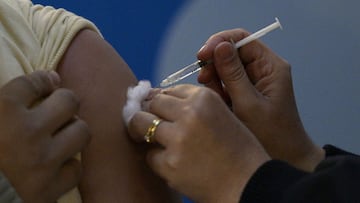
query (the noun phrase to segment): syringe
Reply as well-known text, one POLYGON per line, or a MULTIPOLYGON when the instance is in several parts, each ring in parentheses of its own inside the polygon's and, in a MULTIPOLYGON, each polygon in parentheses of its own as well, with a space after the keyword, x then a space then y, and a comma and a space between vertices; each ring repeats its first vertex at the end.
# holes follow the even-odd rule
MULTIPOLYGON (((163 87, 169 86, 193 74, 201 70, 201 68, 208 64, 212 63, 212 61, 203 61, 199 60, 189 65, 170 75, 160 83, 160 86, 163 87)), ((241 40, 236 43, 235 43, 234 47, 237 49, 243 46, 252 41, 257 39, 274 30, 278 28, 282 29, 282 27, 278 18, 275 18, 276 22, 275 22, 256 32, 241 40)))

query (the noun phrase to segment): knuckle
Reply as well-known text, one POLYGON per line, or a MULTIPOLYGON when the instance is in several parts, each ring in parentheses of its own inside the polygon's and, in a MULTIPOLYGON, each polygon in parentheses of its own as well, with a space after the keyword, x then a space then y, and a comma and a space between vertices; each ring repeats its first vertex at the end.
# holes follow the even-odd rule
POLYGON ((187 115, 185 116, 189 119, 186 120, 194 120, 198 118, 200 113, 200 109, 195 107, 198 105, 196 104, 189 104, 191 105, 186 105, 183 107, 182 108, 183 115, 187 115))
POLYGON ((54 88, 50 79, 44 71, 37 71, 33 73, 32 74, 20 76, 10 81, 1 88, 0 93, 1 97, 5 97, 6 96, 10 98, 14 93, 20 89, 27 91, 31 94, 35 95, 36 97, 40 97, 45 96, 45 95, 50 93, 53 89, 54 88))
POLYGON ((168 156, 165 163, 166 163, 167 167, 168 168, 173 171, 176 171, 181 165, 181 160, 180 156, 173 154, 169 155, 168 156))
POLYGON ((175 88, 182 89, 187 90, 185 89, 190 89, 194 88, 194 86, 190 84, 180 84, 173 87, 175 88))
POLYGON ((239 40, 246 37, 250 35, 250 32, 242 28, 237 28, 235 29, 229 30, 229 35, 232 36, 232 39, 236 40, 235 39, 239 40))
POLYGON ((199 97, 203 99, 210 100, 216 98, 217 94, 212 90, 209 88, 203 87, 205 88, 199 88, 198 91, 199 97))
POLYGON ((27 117, 29 118, 24 118, 21 120, 22 126, 20 129, 23 129, 24 132, 26 132, 27 136, 31 138, 35 136, 39 136, 44 127, 44 123, 38 119, 33 119, 31 115, 27 117))
POLYGON ((56 94, 61 98, 63 99, 66 104, 72 107, 75 111, 79 109, 80 105, 80 101, 79 100, 73 91, 72 91, 68 89, 61 88, 61 89, 56 90, 55 93, 56 94))
POLYGON ((235 40, 236 39, 240 39, 245 37, 251 34, 246 30, 242 28, 235 28, 237 29, 232 29, 221 31, 215 34, 210 37, 210 40, 221 39, 222 39, 222 41, 226 40, 226 42, 228 38, 235 40))
POLYGON ((236 34, 241 34, 245 36, 250 34, 248 31, 243 28, 237 28, 233 30, 236 34))
POLYGON ((234 68, 230 68, 226 70, 228 71, 227 75, 231 76, 227 78, 229 81, 230 82, 234 82, 243 81, 245 78, 247 81, 248 77, 241 63, 238 63, 233 61, 230 63, 237 63, 232 65, 234 65, 234 68))
POLYGON ((139 125, 143 124, 144 120, 143 114, 140 112, 136 112, 132 117, 130 121, 129 122, 128 128, 129 127, 131 129, 136 129, 142 126, 139 125))
POLYGON ((194 110, 196 114, 205 113, 202 111, 208 112, 208 110, 204 105, 204 103, 209 104, 217 103, 220 101, 222 102, 221 96, 216 93, 216 92, 209 88, 205 87, 200 89, 199 89, 196 94, 198 102, 194 103, 194 106, 193 110, 194 110))
POLYGON ((186 134, 187 130, 185 129, 182 130, 182 131, 173 136, 172 143, 175 147, 176 146, 177 149, 181 148, 184 144, 186 138, 187 132, 186 134))
POLYGON ((41 71, 37 71, 32 74, 22 77, 19 78, 20 81, 21 79, 23 83, 27 83, 28 87, 31 88, 31 89, 35 95, 39 97, 42 96, 43 96, 44 93, 47 93, 51 91, 53 87, 52 88, 52 84, 49 78, 45 72, 41 71))
POLYGON ((150 112, 154 112, 156 109, 158 101, 161 99, 161 94, 158 94, 154 96, 153 97, 150 101, 149 100, 147 104, 148 106, 148 111, 150 112))
POLYGON ((33 143, 26 148, 26 153, 28 158, 23 160, 24 161, 24 165, 28 165, 31 168, 46 168, 50 167, 48 153, 44 152, 44 148, 39 147, 38 143, 33 143))

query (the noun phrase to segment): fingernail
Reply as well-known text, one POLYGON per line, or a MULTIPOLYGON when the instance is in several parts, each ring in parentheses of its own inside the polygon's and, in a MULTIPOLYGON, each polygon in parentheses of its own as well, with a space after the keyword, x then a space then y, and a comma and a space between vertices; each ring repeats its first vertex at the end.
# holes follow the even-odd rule
POLYGON ((204 45, 199 49, 198 53, 203 51, 206 47, 206 44, 204 45))
POLYGON ((159 88, 154 88, 150 90, 146 98, 144 99, 146 100, 150 100, 155 96, 161 92, 161 89, 159 88))
POLYGON ((48 76, 50 80, 55 87, 58 87, 60 84, 60 77, 57 72, 53 71, 49 71, 49 72, 48 76))

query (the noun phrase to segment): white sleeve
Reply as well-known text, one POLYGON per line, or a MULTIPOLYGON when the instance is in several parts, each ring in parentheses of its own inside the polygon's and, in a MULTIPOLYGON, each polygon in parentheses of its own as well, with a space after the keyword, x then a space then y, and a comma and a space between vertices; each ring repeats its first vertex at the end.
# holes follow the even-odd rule
POLYGON ((12 79, 18 76, 30 73, 36 70, 55 70, 62 57, 77 33, 83 29, 90 29, 100 34, 96 26, 88 20, 71 12, 61 9, 56 9, 50 6, 34 5, 28 0, 0 0, 0 86, 12 79))
POLYGON ((29 0, 18 0, 24 16, 33 31, 35 36, 40 44, 41 48, 39 55, 37 67, 45 67, 48 69, 54 70, 72 40, 81 29, 90 29, 100 34, 99 30, 97 28, 93 23, 86 19, 73 13, 63 9, 56 9, 50 6, 34 5, 29 0))

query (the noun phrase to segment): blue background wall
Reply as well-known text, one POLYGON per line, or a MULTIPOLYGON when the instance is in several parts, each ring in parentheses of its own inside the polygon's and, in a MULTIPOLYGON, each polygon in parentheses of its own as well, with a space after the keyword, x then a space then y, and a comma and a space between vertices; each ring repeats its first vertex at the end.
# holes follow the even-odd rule
POLYGON ((164 32, 173 18, 177 11, 182 5, 185 0, 159 1, 155 6, 153 1, 141 1, 123 0, 119 1, 113 0, 106 1, 90 0, 60 1, 58 0, 35 0, 32 2, 53 6, 57 8, 64 8, 77 14, 86 17, 95 23, 99 28, 104 36, 118 51, 132 68, 139 79, 149 79, 152 75, 152 70, 158 47, 159 42, 163 38, 164 32))
MULTIPOLYGON (((360 11, 360 1, 354 0, 291 0, 283 1, 261 0, 169 0, 150 1, 114 0, 103 1, 87 0, 66 1, 50 0, 36 0, 34 2, 66 8, 93 21, 100 29, 107 40, 111 43, 130 65, 139 79, 151 79, 156 86, 163 78, 177 69, 194 61, 196 52, 211 34, 226 29, 241 27, 253 32, 273 22, 275 17, 279 17, 284 27, 284 31, 276 31, 266 36, 262 39, 275 51, 291 63, 296 96, 301 116, 305 126, 311 137, 320 145, 331 143, 360 154, 360 88, 360 62, 359 58, 360 48, 360 11)), ((186 82, 195 83, 195 77, 191 77, 186 82)))

